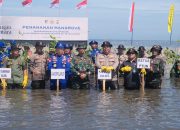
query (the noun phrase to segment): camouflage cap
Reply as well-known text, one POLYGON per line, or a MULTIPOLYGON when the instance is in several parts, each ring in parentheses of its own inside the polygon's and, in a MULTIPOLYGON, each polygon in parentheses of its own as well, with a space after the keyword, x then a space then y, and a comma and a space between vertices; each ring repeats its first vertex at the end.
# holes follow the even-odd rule
POLYGON ((154 45, 151 49, 150 51, 152 52, 152 50, 162 51, 162 47, 159 45, 154 45))

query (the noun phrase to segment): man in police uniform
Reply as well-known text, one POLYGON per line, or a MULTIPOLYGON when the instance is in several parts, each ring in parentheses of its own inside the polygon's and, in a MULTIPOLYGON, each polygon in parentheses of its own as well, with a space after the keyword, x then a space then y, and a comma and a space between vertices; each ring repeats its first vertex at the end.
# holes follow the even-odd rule
POLYGON ((125 53, 126 47, 125 49, 124 45, 120 44, 117 49, 118 50, 118 54, 117 52, 119 64, 120 65, 125 61, 128 59, 126 54, 125 53))
POLYGON ((73 47, 69 44, 65 44, 64 47, 64 54, 67 56, 72 57, 72 51, 73 47))
POLYGON ((125 53, 126 47, 125 49, 124 45, 120 44, 117 49, 118 51, 117 56, 118 54, 118 59, 119 63, 117 71, 118 80, 118 84, 119 86, 123 86, 124 85, 124 81, 123 74, 119 72, 121 71, 119 71, 121 64, 122 66, 122 63, 128 59, 127 55, 125 53))
POLYGON ((137 68, 137 52, 134 48, 130 48, 127 52, 128 60, 123 62, 123 63, 120 68, 121 68, 120 70, 123 74, 124 72, 124 85, 125 89, 139 89, 140 87, 140 79, 139 70, 137 68))
MULTIPOLYGON (((110 80, 106 81, 106 89, 110 88, 112 89, 116 89, 118 88, 117 77, 116 70, 118 66, 118 57, 115 53, 111 52, 111 50, 112 44, 108 41, 104 41, 102 45, 101 46, 103 49, 102 53, 97 55, 96 60, 96 65, 98 69, 102 69, 104 67, 102 66, 111 67, 112 69, 112 80, 110 80)), ((102 81, 98 81, 99 88, 102 89, 102 81)))
MULTIPOLYGON (((70 64, 65 55, 64 54, 64 43, 60 42, 58 42, 55 47, 56 51, 56 54, 52 56, 49 58, 48 67, 49 75, 52 68, 53 69, 65 69, 66 77, 68 74, 70 70, 69 65, 70 64)), ((68 81, 67 76, 66 79, 63 79, 59 80, 60 88, 61 89, 66 89, 68 87, 67 84, 68 81)), ((57 80, 55 80, 51 79, 50 84, 50 88, 51 90, 55 90, 57 87, 57 80)))
POLYGON ((94 64, 95 64, 95 60, 98 53, 102 53, 101 52, 98 48, 98 42, 96 41, 92 41, 88 44, 90 45, 92 50, 89 52, 89 56, 90 56, 94 64))
POLYGON ((64 47, 64 55, 66 56, 67 62, 66 66, 67 68, 65 69, 69 69, 66 74, 66 78, 68 81, 67 86, 70 88, 72 85, 71 78, 72 80, 72 74, 70 69, 71 67, 71 63, 73 55, 72 53, 72 49, 73 49, 72 45, 68 44, 65 44, 64 47))
POLYGON ((89 57, 85 55, 86 45, 78 45, 77 50, 78 51, 78 55, 74 56, 71 63, 71 69, 73 77, 72 82, 72 88, 75 89, 88 89, 90 88, 89 75, 94 73, 94 67, 92 61, 89 57))
POLYGON ((147 70, 146 81, 145 87, 152 88, 161 88, 162 78, 163 74, 164 76, 164 72, 165 64, 166 64, 161 55, 162 47, 159 45, 154 45, 151 49, 150 51, 152 52, 152 56, 148 58, 152 59, 151 60, 151 66, 150 70, 147 70))
POLYGON ((9 79, 7 80, 8 86, 8 88, 13 88, 11 89, 18 88, 25 88, 27 86, 28 82, 28 76, 27 67, 24 57, 19 54, 19 52, 21 49, 17 44, 16 45, 12 45, 11 48, 11 55, 9 57, 8 61, 6 62, 6 66, 7 68, 11 68, 11 75, 12 73, 11 79, 9 79))
POLYGON ((144 46, 140 46, 138 49, 138 58, 147 58, 146 51, 145 47, 144 46))
POLYGON ((35 49, 35 53, 30 57, 30 71, 32 75, 32 81, 31 85, 32 89, 44 89, 45 87, 45 79, 47 67, 47 63, 48 57, 43 51, 43 49, 45 46, 43 42, 37 41, 35 45, 36 51, 35 49))

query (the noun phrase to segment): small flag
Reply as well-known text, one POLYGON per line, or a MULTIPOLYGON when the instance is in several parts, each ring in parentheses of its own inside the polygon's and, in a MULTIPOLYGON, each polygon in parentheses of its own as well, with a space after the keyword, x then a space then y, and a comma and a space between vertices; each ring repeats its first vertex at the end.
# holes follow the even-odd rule
POLYGON ((2 6, 3 2, 3 0, 0 0, 0 6, 2 6))
POLYGON ((86 7, 87 5, 87 0, 84 0, 75 6, 77 7, 75 8, 79 9, 83 7, 86 7))
POLYGON ((30 5, 32 2, 32 0, 23 0, 22 5, 25 6, 30 5))
POLYGON ((54 6, 58 5, 60 2, 60 0, 52 0, 50 8, 52 8, 54 6))
POLYGON ((128 28, 129 32, 132 32, 133 30, 134 19, 134 15, 135 3, 133 2, 130 10, 129 23, 128 28))
POLYGON ((174 4, 172 4, 169 11, 168 24, 168 32, 171 33, 172 31, 173 22, 174 16, 174 7, 175 9, 174 4))

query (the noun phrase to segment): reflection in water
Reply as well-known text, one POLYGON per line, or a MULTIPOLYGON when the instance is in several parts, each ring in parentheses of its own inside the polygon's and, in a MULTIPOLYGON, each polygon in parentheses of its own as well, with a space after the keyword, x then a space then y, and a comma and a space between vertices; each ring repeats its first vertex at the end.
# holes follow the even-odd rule
POLYGON ((56 91, 44 90, 9 90, 5 91, 1 90, 0 97, 0 128, 13 129, 41 129, 45 130, 54 129, 83 129, 81 130, 88 129, 107 129, 109 130, 120 129, 180 129, 180 110, 179 112, 180 104, 179 100, 180 98, 180 90, 178 86, 178 80, 165 80, 162 89, 147 89, 143 92, 138 90, 131 90, 133 91, 123 89, 112 91, 101 92, 93 89, 91 90, 61 90, 58 94, 56 91))

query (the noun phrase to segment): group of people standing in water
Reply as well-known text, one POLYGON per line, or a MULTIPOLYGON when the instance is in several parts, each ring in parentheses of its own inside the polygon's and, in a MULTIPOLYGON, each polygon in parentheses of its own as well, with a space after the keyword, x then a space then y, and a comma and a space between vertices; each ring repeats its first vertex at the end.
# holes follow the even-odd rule
POLYGON ((165 60, 161 54, 162 48, 160 45, 154 45, 150 51, 153 54, 149 57, 147 57, 145 47, 141 46, 136 50, 135 48, 131 48, 126 51, 125 45, 119 45, 117 49, 119 53, 115 53, 112 49, 112 44, 108 41, 104 41, 101 46, 101 49, 98 48, 98 41, 92 41, 88 44, 91 46, 91 50, 86 54, 87 44, 80 44, 76 47, 77 55, 72 53, 73 47, 69 44, 61 42, 57 42, 55 48, 49 48, 49 52, 48 54, 43 51, 45 44, 41 41, 37 41, 35 45, 35 52, 30 54, 30 48, 27 46, 24 47, 22 55, 20 52, 23 49, 17 44, 12 44, 10 48, 8 53, 4 50, 7 48, 3 42, 0 42, 0 68, 11 68, 11 79, 0 79, 2 89, 26 88, 30 84, 32 89, 45 89, 46 81, 50 80, 50 84, 49 88, 53 90, 57 89, 57 80, 51 78, 51 69, 65 69, 65 79, 58 80, 60 89, 72 88, 73 89, 90 89, 92 80, 93 78, 95 83, 94 86, 98 89, 102 90, 103 82, 97 79, 97 70, 100 69, 107 72, 112 72, 112 76, 111 80, 107 80, 105 84, 106 89, 118 89, 124 86, 125 89, 139 89, 142 81, 141 74, 145 76, 144 80, 146 88, 161 88, 162 77, 164 74, 165 64, 165 60), (137 58, 150 58, 150 69, 137 69, 137 58))

